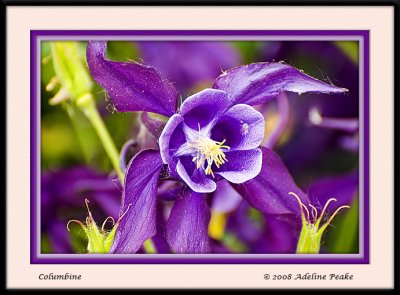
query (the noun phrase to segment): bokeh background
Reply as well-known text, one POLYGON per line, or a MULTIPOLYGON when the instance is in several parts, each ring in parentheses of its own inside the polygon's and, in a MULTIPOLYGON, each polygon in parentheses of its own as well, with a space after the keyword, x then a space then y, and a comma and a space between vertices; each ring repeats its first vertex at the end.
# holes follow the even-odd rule
MULTIPOLYGON (((289 64, 320 80, 349 89, 347 95, 325 95, 319 94, 301 95, 289 94, 289 120, 274 149, 279 154, 298 185, 314 199, 342 196, 351 203, 351 209, 345 211, 336 218, 325 235, 321 253, 358 253, 358 158, 357 141, 347 144, 351 134, 339 130, 314 126, 309 121, 309 111, 316 108, 323 117, 350 119, 359 119, 359 92, 358 43, 350 41, 262 41, 215 42, 187 41, 153 41, 143 42, 109 41, 108 46, 108 57, 113 60, 125 61, 132 60, 156 66, 179 89, 183 99, 187 96, 211 85, 213 81, 221 72, 237 65, 258 62, 274 61, 289 64), (326 193, 328 187, 330 195, 321 198, 320 194, 326 193)), ((96 220, 102 221, 108 216, 118 217, 121 191, 116 182, 117 177, 97 135, 85 116, 72 104, 68 102, 53 106, 48 103, 58 89, 48 91, 47 85, 55 75, 49 42, 42 42, 41 89, 41 253, 86 253, 86 238, 79 226, 72 226, 69 233, 66 228, 67 222, 72 219, 84 220, 86 213, 84 198, 89 198, 92 212, 96 220)), ((286 252, 267 246, 284 237, 272 237, 268 229, 268 219, 256 210, 243 203, 227 217, 223 238, 215 241, 215 253, 271 253, 286 252), (247 234, 249 228, 253 228, 252 235, 247 234)), ((118 149, 130 139, 137 139, 140 132, 144 132, 137 114, 115 112, 103 89, 94 83, 93 93, 100 113, 118 149)), ((273 101, 259 108, 265 113, 267 133, 272 131, 279 115, 276 103, 273 101)), ((87 42, 77 42, 80 58, 85 59, 87 42)))

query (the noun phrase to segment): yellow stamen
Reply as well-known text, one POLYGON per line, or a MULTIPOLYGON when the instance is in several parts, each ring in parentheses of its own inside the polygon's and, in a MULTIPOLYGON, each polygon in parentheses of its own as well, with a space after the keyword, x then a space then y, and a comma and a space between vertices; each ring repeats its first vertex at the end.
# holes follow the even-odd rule
POLYGON ((226 155, 224 154, 224 150, 228 150, 231 148, 224 144, 226 140, 220 141, 222 142, 215 141, 207 137, 200 136, 200 125, 199 128, 199 134, 198 139, 189 144, 197 150, 197 154, 193 158, 193 162, 196 162, 196 168, 198 169, 203 166, 204 163, 207 162, 207 166, 204 171, 206 175, 210 174, 215 177, 211 167, 214 162, 218 169, 222 164, 227 163, 226 155))

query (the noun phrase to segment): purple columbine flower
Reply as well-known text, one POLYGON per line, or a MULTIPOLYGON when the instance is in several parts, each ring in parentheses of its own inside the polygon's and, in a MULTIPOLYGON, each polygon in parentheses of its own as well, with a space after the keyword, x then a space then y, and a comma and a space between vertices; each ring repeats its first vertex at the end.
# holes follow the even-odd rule
POLYGON ((166 225, 166 239, 175 253, 203 253, 210 252, 210 242, 207 234, 210 212, 204 193, 216 191, 218 181, 225 179, 234 184, 235 189, 253 206, 264 213, 283 214, 298 212, 298 208, 288 197, 288 192, 295 192, 303 202, 308 202, 308 198, 296 185, 278 155, 266 147, 259 147, 264 135, 264 117, 251 106, 270 100, 284 91, 300 93, 312 92, 327 93, 341 93, 347 90, 317 80, 290 66, 280 63, 257 63, 236 67, 222 74, 216 79, 211 87, 190 96, 178 107, 178 94, 172 83, 162 77, 158 70, 150 66, 137 63, 119 62, 110 61, 106 57, 106 42, 90 42, 87 51, 87 60, 92 76, 108 93, 117 111, 123 112, 134 111, 152 112, 169 118, 159 135, 159 131, 164 122, 142 117, 145 126, 158 138, 159 150, 149 149, 137 153, 130 162, 126 170, 120 214, 127 212, 117 231, 110 253, 136 253, 143 242, 156 234, 156 206, 157 188, 160 177, 172 179, 187 185, 176 198, 166 225))
POLYGON ((160 152, 163 163, 167 164, 172 174, 180 178, 194 191, 200 193, 212 192, 216 190, 216 181, 223 178, 233 183, 242 183, 253 178, 260 173, 262 161, 262 154, 259 147, 264 135, 264 116, 247 104, 233 104, 225 91, 213 89, 206 89, 189 97, 183 102, 178 113, 173 115, 168 121, 159 139, 160 152))

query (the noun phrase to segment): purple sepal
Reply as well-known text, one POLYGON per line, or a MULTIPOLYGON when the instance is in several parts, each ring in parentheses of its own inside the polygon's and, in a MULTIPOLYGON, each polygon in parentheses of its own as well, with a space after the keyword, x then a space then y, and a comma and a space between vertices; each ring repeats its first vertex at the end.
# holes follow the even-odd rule
POLYGON ((117 229, 114 242, 109 253, 134 253, 138 251, 142 244, 156 233, 156 202, 157 186, 160 172, 162 168, 162 161, 158 150, 149 150, 142 150, 132 159, 127 168, 125 176, 125 183, 123 191, 121 208, 120 213, 120 217, 124 214, 117 229))
POLYGON ((168 220, 166 228, 167 236, 167 240, 174 252, 182 254, 191 253, 208 253, 211 251, 209 238, 208 235, 208 225, 210 220, 211 214, 204 195, 190 190, 187 190, 183 196, 175 201, 168 220))
POLYGON ((280 63, 255 63, 239 66, 229 70, 218 77, 211 88, 223 90, 229 94, 233 104, 243 103, 250 105, 255 105, 263 103, 276 96, 280 93, 284 91, 294 92, 300 94, 309 92, 324 93, 339 93, 346 92, 347 89, 338 87, 325 83, 305 74, 296 68, 280 63))
POLYGON ((158 202, 157 207, 157 217, 156 230, 156 234, 152 237, 152 241, 157 251, 157 254, 166 254, 170 253, 170 248, 168 243, 166 239, 166 231, 165 227, 166 221, 164 220, 163 211, 163 204, 160 202, 158 202))
POLYGON ((294 192, 299 196, 304 204, 309 204, 310 202, 308 197, 295 183, 289 172, 280 158, 277 154, 268 148, 262 147, 262 165, 261 172, 253 179, 242 184, 236 184, 232 186, 242 195, 242 197, 246 200, 255 208, 266 214, 300 214, 298 204, 295 198, 288 194, 290 192, 294 192))
POLYGON ((103 87, 108 93, 117 111, 123 112, 140 111, 152 112, 168 116, 174 115, 177 104, 178 94, 173 84, 161 76, 161 74, 153 67, 133 62, 117 62, 111 61, 106 58, 106 42, 98 41, 92 41, 88 43, 87 52, 87 61, 93 79, 103 87))

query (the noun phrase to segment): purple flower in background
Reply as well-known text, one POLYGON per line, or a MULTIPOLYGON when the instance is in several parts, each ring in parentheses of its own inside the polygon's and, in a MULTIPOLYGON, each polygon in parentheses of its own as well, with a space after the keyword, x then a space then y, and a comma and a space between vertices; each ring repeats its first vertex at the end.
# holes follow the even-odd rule
MULTIPOLYGON (((272 41, 264 43, 266 49, 261 52, 261 57, 269 60, 284 61, 306 71, 316 77, 320 77, 330 81, 336 85, 344 85, 349 90, 345 95, 337 96, 333 99, 323 99, 317 94, 311 94, 304 97, 290 97, 290 122, 286 132, 292 136, 275 148, 285 160, 286 165, 299 182, 310 183, 308 179, 304 178, 304 170, 318 172, 320 168, 331 164, 328 154, 334 157, 337 152, 335 141, 341 135, 338 131, 319 128, 311 128, 307 121, 310 108, 317 107, 324 116, 334 118, 353 118, 357 119, 359 107, 359 69, 357 61, 349 58, 336 44, 343 42, 297 41, 272 41), (304 150, 309 151, 304 154, 304 150)), ((350 146, 355 143, 356 137, 343 139, 343 145, 350 146)), ((340 158, 333 162, 339 163, 340 158)))
POLYGON ((82 205, 85 198, 89 199, 93 203, 93 207, 97 208, 96 213, 103 219, 108 216, 117 217, 120 203, 120 192, 108 177, 85 167, 75 167, 64 170, 48 172, 42 176, 41 183, 41 223, 42 233, 47 234, 50 242, 52 253, 73 253, 72 244, 66 225, 68 221, 74 218, 83 218, 86 214, 85 209, 82 205), (71 208, 82 210, 77 214, 71 215, 71 208))
POLYGON ((356 118, 332 118, 322 117, 322 116, 317 108, 312 108, 309 112, 309 120, 312 125, 317 126, 321 128, 331 129, 341 131, 347 133, 347 134, 340 137, 339 141, 339 145, 343 148, 352 152, 357 153, 359 148, 359 120, 356 118))
MULTIPOLYGON (((190 96, 178 108, 178 94, 172 83, 162 77, 158 70, 150 66, 137 63, 116 62, 106 59, 106 42, 90 42, 87 51, 87 60, 92 76, 108 93, 117 111, 124 112, 136 111, 151 112, 169 117, 161 132, 152 133, 158 138, 159 150, 149 149, 139 152, 130 162, 126 170, 120 214, 127 211, 126 215, 118 228, 111 253, 136 253, 144 241, 156 235, 156 204, 157 188, 160 177, 177 181, 187 185, 175 200, 166 225, 167 241, 176 253, 205 253, 210 251, 210 243, 207 232, 210 215, 210 211, 204 193, 216 191, 218 181, 225 179, 234 184, 234 188, 254 207, 266 214, 298 214, 298 208, 288 197, 288 192, 295 192, 303 202, 308 202, 308 197, 297 187, 279 156, 266 147, 259 147, 264 135, 264 117, 251 106, 259 104, 274 98, 284 91, 299 93, 315 92, 322 93, 341 93, 347 90, 317 80, 290 66, 279 63, 257 63, 236 67, 222 74, 214 81, 212 88, 206 89, 190 96)), ((159 130, 163 123, 154 122, 149 115, 143 122, 150 132, 159 130)))
POLYGON ((201 84, 210 82, 223 71, 221 70, 232 68, 240 63, 240 55, 236 52, 234 48, 227 43, 223 42, 198 42, 176 41, 164 41, 160 42, 154 41, 135 42, 138 46, 144 61, 154 66, 167 78, 172 82, 176 84, 177 88, 182 92, 201 84))

